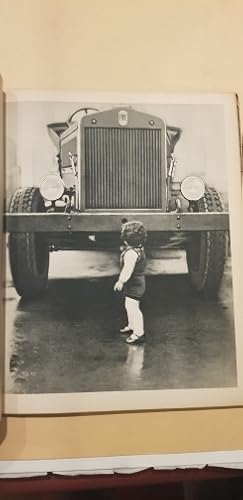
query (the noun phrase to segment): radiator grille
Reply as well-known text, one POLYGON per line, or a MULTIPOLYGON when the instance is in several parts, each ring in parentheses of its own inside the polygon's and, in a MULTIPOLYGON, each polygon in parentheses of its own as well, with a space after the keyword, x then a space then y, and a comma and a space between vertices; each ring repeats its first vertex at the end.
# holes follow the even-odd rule
POLYGON ((116 209, 123 208, 131 209, 154 208, 161 208, 161 129, 144 129, 98 128, 85 127, 85 190, 86 208, 116 209))

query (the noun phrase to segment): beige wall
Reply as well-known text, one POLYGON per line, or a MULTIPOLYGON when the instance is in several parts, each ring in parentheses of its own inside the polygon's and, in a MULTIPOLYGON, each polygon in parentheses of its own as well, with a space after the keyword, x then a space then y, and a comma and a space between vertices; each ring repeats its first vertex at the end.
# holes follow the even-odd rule
MULTIPOLYGON (((200 91, 237 92, 243 104, 243 82, 242 61, 243 33, 242 27, 243 5, 242 0, 187 0, 170 2, 166 0, 92 0, 12 0, 0 0, 0 68, 5 88, 59 89, 138 91, 200 91)), ((243 449, 243 435, 242 430, 243 408, 213 410, 134 413, 129 414, 34 418, 7 418, 7 436, 0 449, 0 459, 48 458, 130 454, 243 449)))

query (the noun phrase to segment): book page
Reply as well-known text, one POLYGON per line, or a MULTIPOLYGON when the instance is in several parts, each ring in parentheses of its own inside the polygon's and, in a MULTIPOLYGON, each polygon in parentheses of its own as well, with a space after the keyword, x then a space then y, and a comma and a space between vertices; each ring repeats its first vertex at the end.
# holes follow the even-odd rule
MULTIPOLYGON (((223 0, 200 0, 196 2, 189 0, 180 3, 153 1, 125 1, 120 3, 109 0, 43 2, 1 0, 0 61, 5 90, 32 89, 96 91, 171 92, 236 92, 239 96, 241 119, 243 114, 242 44, 242 3, 223 0)), ((137 455, 201 452, 233 450, 230 460, 234 464, 234 450, 243 449, 243 436, 242 432, 243 410, 242 406, 236 407, 149 411, 138 411, 58 416, 35 416, 7 417, 7 437, 0 447, 0 460, 31 460, 56 458, 105 457, 137 455)), ((46 343, 48 352, 51 345, 49 338, 46 343)), ((242 276, 242 264, 238 270, 242 276)), ((238 232, 242 234, 240 222, 238 232)), ((16 164, 16 181, 18 172, 16 164)), ((240 304, 239 313, 243 310, 240 304)))

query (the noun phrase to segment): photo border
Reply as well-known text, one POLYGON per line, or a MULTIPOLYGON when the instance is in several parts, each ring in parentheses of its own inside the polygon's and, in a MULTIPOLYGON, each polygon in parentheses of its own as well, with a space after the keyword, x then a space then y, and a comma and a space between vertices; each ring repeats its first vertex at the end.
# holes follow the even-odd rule
POLYGON ((6 92, 7 102, 41 101, 62 102, 71 102, 78 101, 90 103, 107 103, 119 105, 132 104, 171 104, 175 105, 184 104, 220 104, 224 106, 225 129, 226 165, 228 181, 228 188, 232 261, 233 296, 235 331, 237 379, 238 383, 237 387, 192 389, 146 390, 68 393, 22 394, 5 394, 4 409, 5 414, 58 414, 100 412, 116 412, 125 411, 174 409, 212 407, 239 406, 243 404, 243 342, 242 333, 243 320, 241 298, 242 285, 241 256, 241 232, 242 222, 241 181, 241 172, 240 142, 237 95, 230 93, 219 94, 211 93, 162 93, 132 93, 98 92, 22 91, 17 91, 6 92))

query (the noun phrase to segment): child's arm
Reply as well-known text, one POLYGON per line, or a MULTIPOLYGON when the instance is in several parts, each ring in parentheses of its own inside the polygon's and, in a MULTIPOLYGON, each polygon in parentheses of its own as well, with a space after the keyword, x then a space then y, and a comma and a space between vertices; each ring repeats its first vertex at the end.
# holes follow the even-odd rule
POLYGON ((132 249, 131 249, 126 252, 126 253, 124 257, 124 264, 120 274, 118 280, 115 285, 114 288, 115 291, 120 291, 123 289, 124 283, 126 283, 130 278, 134 270, 138 256, 136 252, 132 249))

